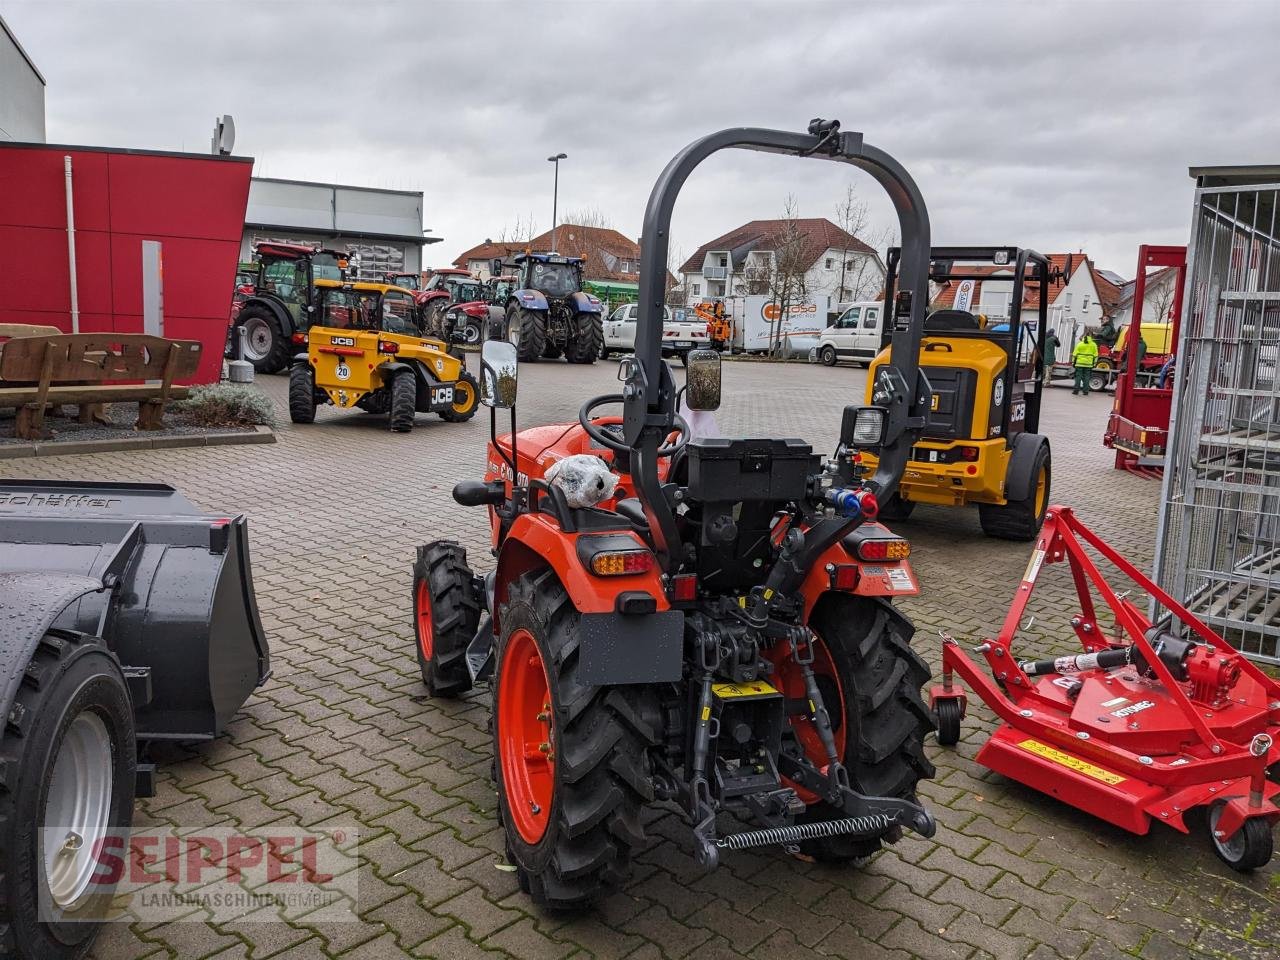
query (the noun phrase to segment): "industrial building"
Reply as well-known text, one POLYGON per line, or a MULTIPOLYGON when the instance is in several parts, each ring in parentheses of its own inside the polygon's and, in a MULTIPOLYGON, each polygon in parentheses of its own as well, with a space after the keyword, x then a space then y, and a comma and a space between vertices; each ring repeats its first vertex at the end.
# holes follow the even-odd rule
POLYGON ((41 143, 45 141, 45 79, 2 18, 0 16, 0 140, 10 140, 41 143))

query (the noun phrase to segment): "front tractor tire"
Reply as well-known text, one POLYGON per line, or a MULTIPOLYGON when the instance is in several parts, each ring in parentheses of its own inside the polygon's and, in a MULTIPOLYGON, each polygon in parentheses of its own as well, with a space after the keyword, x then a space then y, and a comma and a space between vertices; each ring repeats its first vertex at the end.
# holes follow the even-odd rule
POLYGON ((290 369, 288 397, 289 412, 291 421, 296 424, 310 424, 314 422, 316 407, 314 368, 308 363, 297 363, 290 369))
MULTIPOLYGON (((844 742, 843 760, 853 789, 863 794, 915 799, 918 781, 934 777, 935 769, 924 753, 925 738, 934 728, 933 717, 919 693, 930 676, 928 667, 910 645, 915 625, 885 599, 829 594, 819 601, 810 623, 825 650, 817 650, 814 666, 838 743, 844 742)), ((880 849, 883 838, 836 836, 803 841, 800 850, 818 861, 860 863, 880 849)), ((807 756, 820 767, 827 763, 808 717, 802 714, 792 718, 792 727, 807 756)), ((844 818, 845 814, 825 801, 810 796, 813 801, 801 817, 802 823, 844 818)), ((803 680, 796 686, 798 670, 792 666, 781 674, 786 696, 803 695, 803 680)))
POLYGON ((586 907, 600 895, 618 889, 628 876, 632 856, 644 843, 641 809, 654 799, 648 752, 656 744, 660 717, 654 691, 644 686, 591 686, 580 680, 578 614, 554 573, 548 570, 523 576, 512 585, 500 615, 501 635, 496 657, 493 730, 499 810, 506 836, 508 859, 516 866, 520 885, 539 907, 561 911, 586 907))
POLYGON ((603 351, 603 322, 600 314, 580 312, 575 315, 572 321, 573 336, 565 346, 565 358, 569 363, 582 364, 594 364, 603 351))
POLYGON ((412 370, 396 374, 392 380, 390 390, 389 428, 392 432, 407 433, 413 429, 416 411, 417 397, 417 382, 412 370))
POLYGON ((535 362, 542 357, 546 345, 547 333, 546 329, 547 317, 545 311, 526 310, 513 303, 507 310, 507 338, 517 349, 517 354, 519 362, 535 362))
POLYGON ((0 747, 0 865, 0 955, 61 960, 85 957, 114 896, 115 884, 94 883, 98 853, 109 849, 126 856, 136 785, 136 749, 132 703, 119 662, 100 637, 53 628, 43 636, 27 664, 0 747))
POLYGON ((465 549, 454 541, 437 541, 418 548, 413 570, 414 583, 413 594, 415 636, 418 661, 423 681, 432 697, 455 698, 469 691, 473 685, 465 660, 466 650, 478 627, 480 615, 480 604, 472 586, 472 573, 467 564, 465 549))
POLYGON ((257 373, 270 374, 283 370, 287 364, 290 341, 280 320, 272 310, 260 305, 248 305, 239 315, 236 322, 245 329, 244 359, 252 363, 257 373))
POLYGON ((1021 492, 1021 496, 1018 500, 1010 499, 1004 504, 978 504, 980 524, 984 533, 995 538, 1027 542, 1035 539, 1040 529, 1050 500, 1052 469, 1050 450, 1047 444, 1041 444, 1033 462, 1029 489, 1021 492))
POLYGON ((477 380, 468 372, 463 371, 454 386, 454 403, 450 409, 439 413, 442 419, 449 422, 464 422, 474 417, 479 405, 479 386, 477 380))

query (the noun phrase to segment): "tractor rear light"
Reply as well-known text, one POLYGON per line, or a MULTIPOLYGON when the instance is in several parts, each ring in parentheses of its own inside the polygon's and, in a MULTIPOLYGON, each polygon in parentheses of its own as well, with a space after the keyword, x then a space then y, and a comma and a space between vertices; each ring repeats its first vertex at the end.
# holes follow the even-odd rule
POLYGON ((980 452, 977 447, 965 446, 959 449, 960 457, 963 461, 973 462, 978 460, 980 452))
POLYGON ((679 602, 690 602, 696 600, 697 590, 697 578, 695 574, 676 575, 672 580, 672 600, 679 602))
POLYGON ((910 556, 911 548, 907 540, 900 538, 881 538, 864 540, 857 544, 857 554, 860 560, 871 562, 879 562, 905 560, 910 556))
POLYGON ((300 332, 296 332, 291 335, 291 341, 296 345, 302 345, 307 343, 307 337, 305 333, 300 332))
POLYGON ((838 564, 833 567, 830 575, 832 588, 838 590, 851 591, 857 588, 860 577, 860 571, 857 565, 850 564, 838 564))
POLYGON ((391 341, 382 341, 380 340, 378 344, 378 352, 385 354, 397 354, 399 350, 399 344, 391 341))
POLYGON ((978 466, 971 464, 966 467, 966 473, 970 476, 976 476, 978 472, 978 466))
POLYGON ((591 572, 598 576, 619 576, 646 573, 654 568, 654 556, 649 550, 637 549, 635 550, 607 551, 597 553, 592 556, 590 563, 591 572))

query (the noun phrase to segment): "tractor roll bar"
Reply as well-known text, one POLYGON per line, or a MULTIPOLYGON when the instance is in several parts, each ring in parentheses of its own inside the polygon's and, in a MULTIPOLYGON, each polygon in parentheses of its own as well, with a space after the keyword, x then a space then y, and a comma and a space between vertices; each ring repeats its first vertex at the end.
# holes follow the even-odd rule
POLYGON ((689 175, 705 158, 722 149, 735 148, 848 163, 869 173, 888 192, 897 213, 901 235, 901 290, 892 305, 891 359, 879 376, 873 402, 886 410, 886 429, 876 474, 866 482, 881 498, 893 494, 908 460, 912 444, 925 425, 931 390, 920 373, 918 355, 928 295, 930 228, 925 200, 908 172, 889 154, 864 142, 861 132, 841 132, 839 121, 812 120, 807 134, 759 128, 729 128, 692 142, 671 159, 653 187, 644 215, 635 355, 624 381, 624 436, 632 454, 636 492, 644 508, 659 559, 668 573, 680 563, 680 543, 671 506, 666 500, 658 480, 656 450, 672 429, 676 388, 670 370, 662 360, 660 349, 671 214, 677 197, 689 175))

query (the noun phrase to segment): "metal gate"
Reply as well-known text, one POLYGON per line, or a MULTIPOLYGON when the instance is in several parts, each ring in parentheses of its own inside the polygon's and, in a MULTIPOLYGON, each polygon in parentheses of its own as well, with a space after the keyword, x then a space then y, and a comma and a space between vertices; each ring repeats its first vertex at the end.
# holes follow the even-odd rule
POLYGON ((1156 545, 1156 571, 1161 585, 1252 658, 1280 664, 1280 231, 1280 167, 1193 168, 1196 183, 1184 313, 1179 341, 1171 427, 1156 545))

